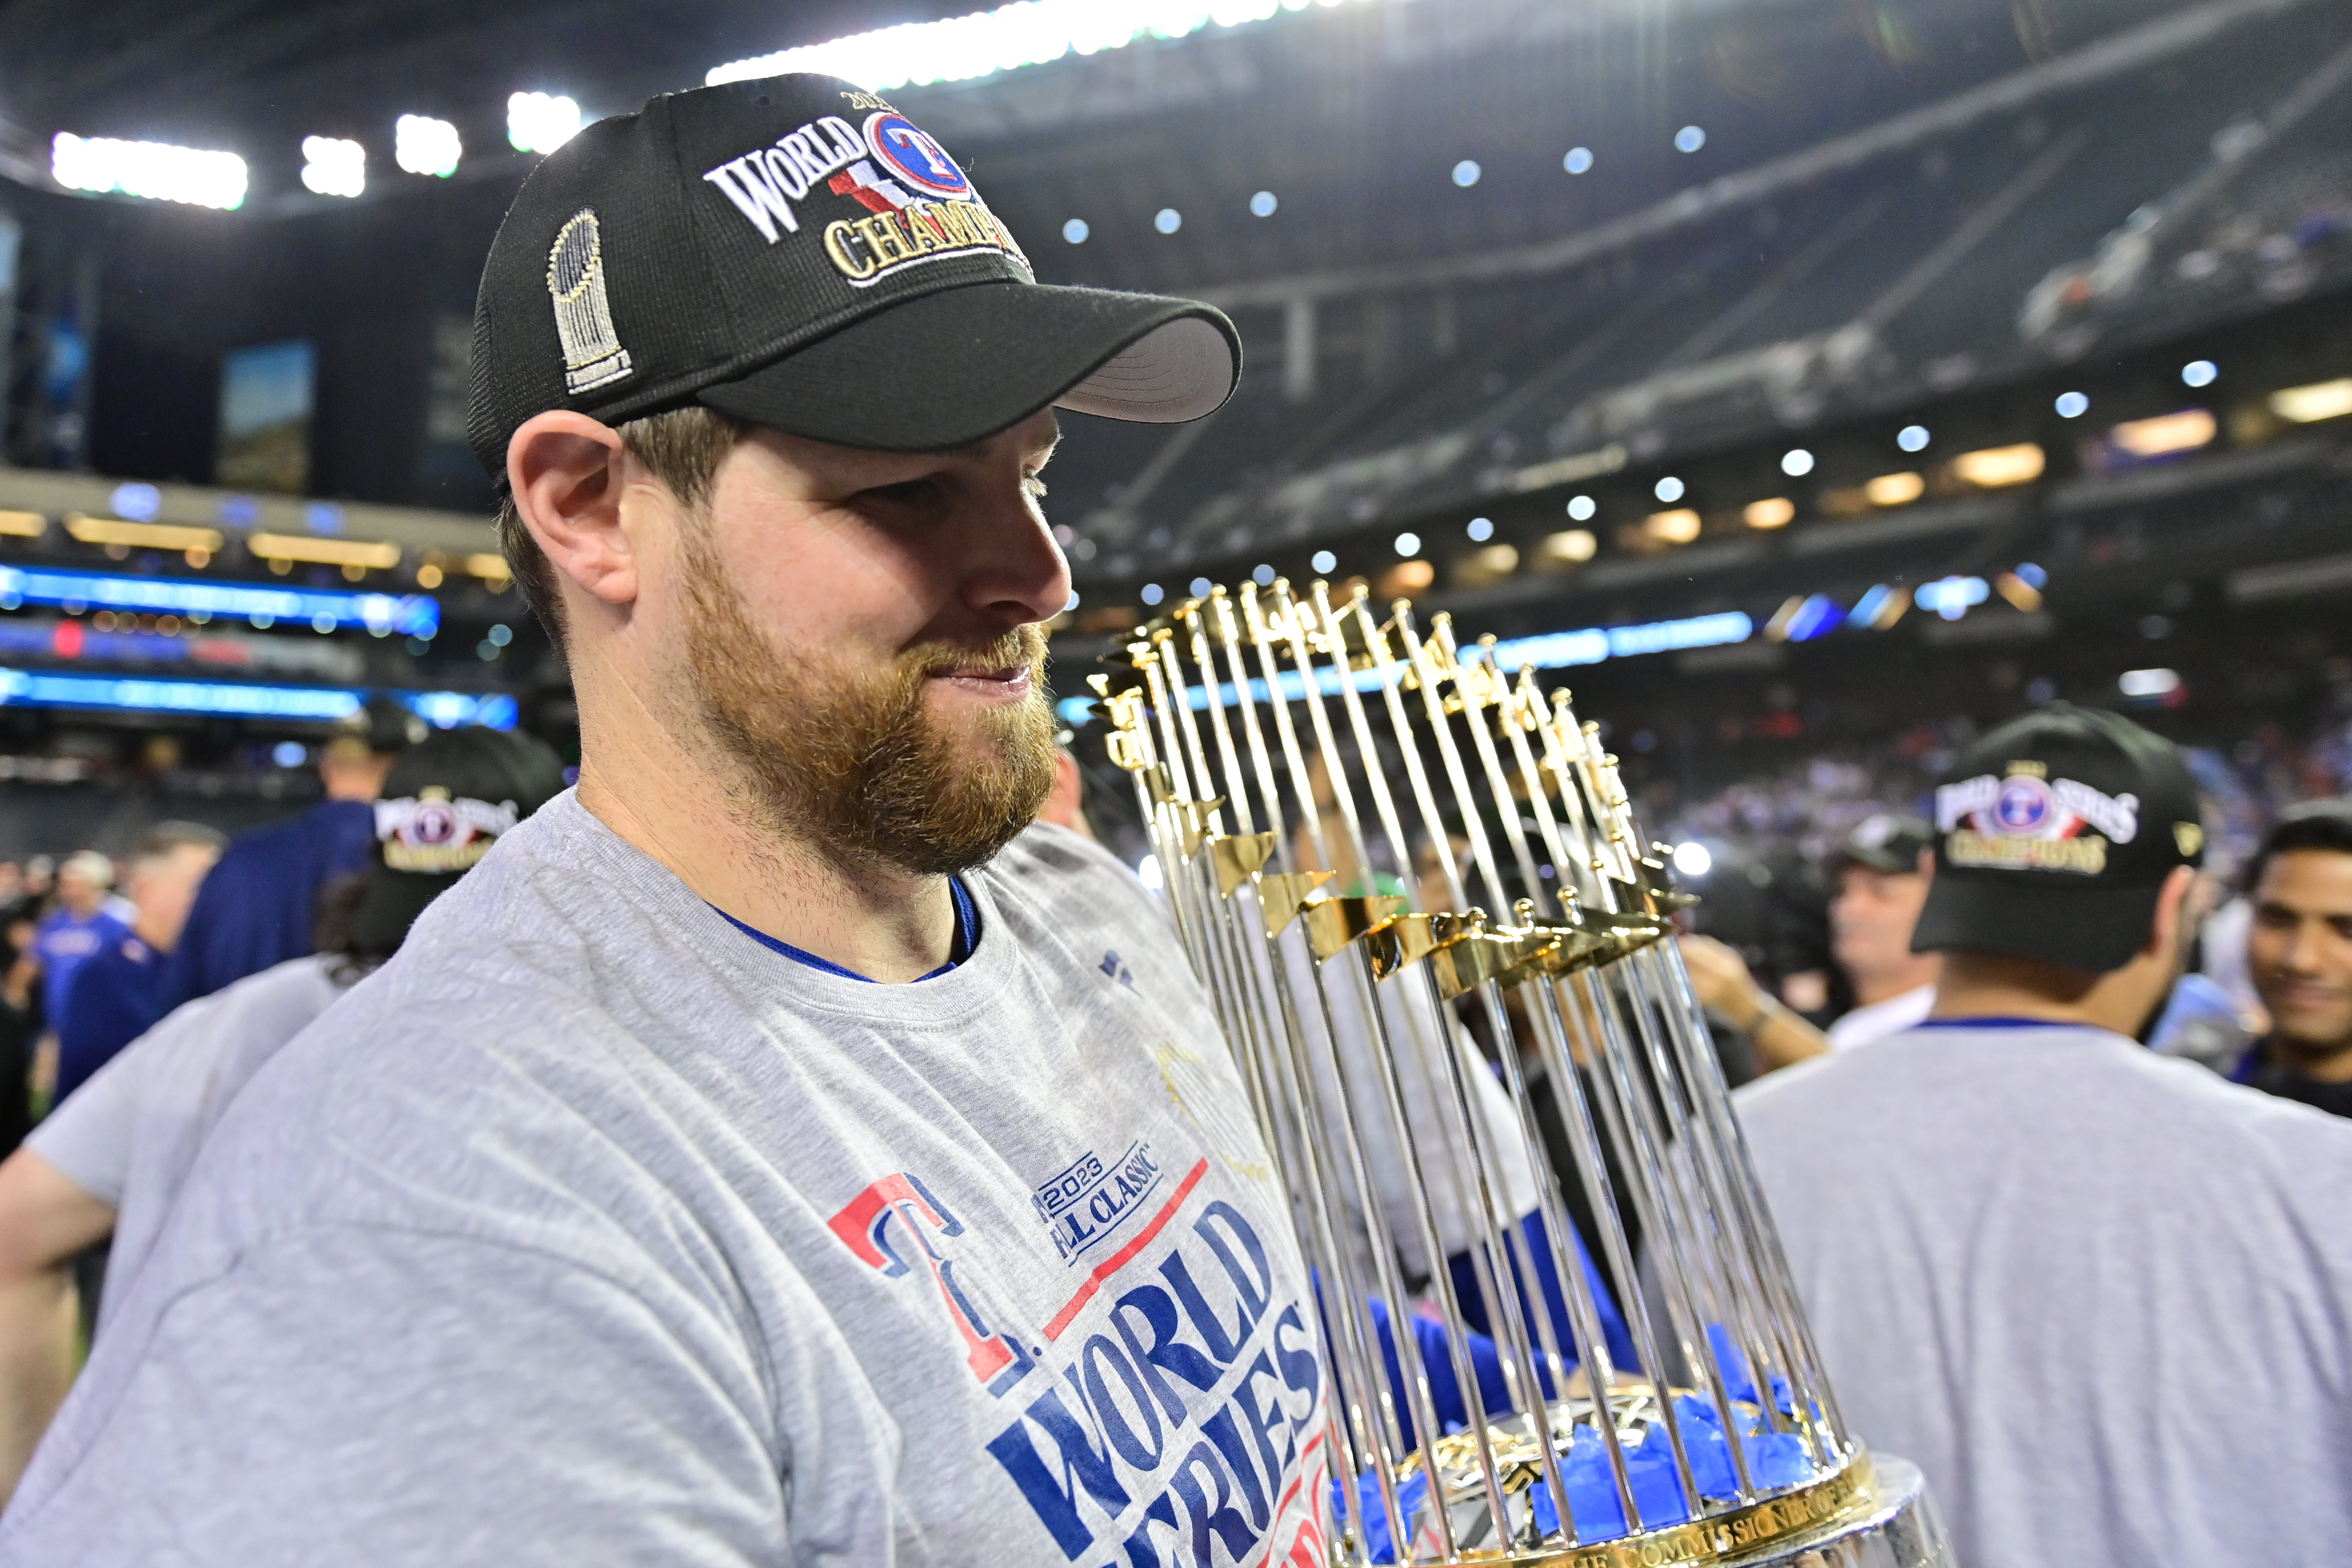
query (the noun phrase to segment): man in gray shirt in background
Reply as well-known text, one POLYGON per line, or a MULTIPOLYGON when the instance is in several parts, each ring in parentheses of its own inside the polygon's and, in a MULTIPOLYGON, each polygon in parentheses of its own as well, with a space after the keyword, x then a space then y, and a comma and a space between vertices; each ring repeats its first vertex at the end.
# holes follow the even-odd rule
POLYGON ((1967 749, 1937 795, 1937 871, 1913 945, 1944 956, 1936 1005, 1927 1023, 1856 1051, 1809 1061, 1743 1089, 1734 1098, 1832 1377, 1855 1432, 1922 1465, 1965 1564, 2095 1567, 2344 1562, 2352 1526, 2352 1126, 2259 1094, 2135 1043, 2178 977, 2190 934, 2183 910, 2203 846, 2195 785, 2173 747, 2117 716, 2055 704, 1998 729, 1967 749))
MULTIPOLYGON (((400 952, 261 1068, 205 1142, 175 1210, 0 1525, 9 1563, 938 1563, 1320 1561, 1327 1408, 1307 1286, 1274 1170, 1210 1009, 1151 897, 1097 846, 1031 820, 1054 777, 1040 624, 1066 606, 1069 577, 1035 501, 1059 407, 1165 423, 1210 413, 1239 373, 1232 326, 1205 305, 1035 285, 1021 250, 945 150, 881 99, 832 78, 794 75, 677 94, 588 128, 531 174, 491 250, 478 311, 473 435, 510 495, 501 526, 515 576, 568 655, 582 714, 581 784, 520 826, 418 921, 400 952)), ((464 827, 462 810, 421 802, 407 835, 424 859, 464 827)))

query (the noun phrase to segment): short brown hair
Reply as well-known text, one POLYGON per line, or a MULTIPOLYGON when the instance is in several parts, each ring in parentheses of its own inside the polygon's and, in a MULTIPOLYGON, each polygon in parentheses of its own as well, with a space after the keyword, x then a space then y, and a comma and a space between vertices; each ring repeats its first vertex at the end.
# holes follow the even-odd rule
MULTIPOLYGON (((688 508, 707 505, 719 467, 749 427, 737 420, 698 405, 638 417, 615 427, 626 450, 666 485, 688 508)), ((560 653, 565 651, 565 626, 553 567, 522 520, 510 492, 503 497, 496 523, 499 548, 526 603, 560 653)))

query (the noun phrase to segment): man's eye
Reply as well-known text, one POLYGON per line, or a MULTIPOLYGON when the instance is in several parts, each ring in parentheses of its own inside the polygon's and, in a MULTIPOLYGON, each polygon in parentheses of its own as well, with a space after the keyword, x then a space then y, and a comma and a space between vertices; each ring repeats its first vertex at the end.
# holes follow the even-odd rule
POLYGON ((868 493, 887 501, 906 505, 918 505, 932 500, 938 496, 940 487, 936 479, 926 477, 876 488, 868 493))

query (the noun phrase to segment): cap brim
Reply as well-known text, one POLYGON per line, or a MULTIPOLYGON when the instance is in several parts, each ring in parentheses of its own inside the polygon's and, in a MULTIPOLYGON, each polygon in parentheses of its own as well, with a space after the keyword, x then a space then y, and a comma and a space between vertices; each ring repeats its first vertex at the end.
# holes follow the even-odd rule
POLYGON ((1237 331, 1221 311, 1197 301, 1096 289, 1010 283, 982 283, 929 293, 863 319, 740 380, 704 388, 699 402, 755 425, 837 445, 892 451, 942 451, 993 435, 1050 405, 1136 423, 1177 423, 1202 417, 1224 404, 1237 383, 1242 357, 1237 331))
POLYGON ((1914 931, 1911 946, 1915 952, 1968 950, 2023 956, 2093 974, 2121 968, 2144 948, 2149 937, 2161 885, 2113 888, 2073 888, 1979 880, 1939 868, 1914 931))
POLYGON ((1834 867, 1857 866, 1885 874, 1895 875, 1918 872, 1916 857, 1907 862, 1903 857, 1882 848, 1868 848, 1848 846, 1838 850, 1833 861, 1834 867))

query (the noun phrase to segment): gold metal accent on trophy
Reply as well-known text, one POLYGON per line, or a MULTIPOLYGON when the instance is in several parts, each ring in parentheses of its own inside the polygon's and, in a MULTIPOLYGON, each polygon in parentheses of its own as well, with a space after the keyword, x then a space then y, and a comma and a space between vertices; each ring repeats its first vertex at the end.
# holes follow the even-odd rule
POLYGON ((1209 841, 1214 826, 1208 819, 1226 803, 1222 795, 1203 801, 1180 800, 1170 803, 1183 837, 1184 854, 1188 860, 1199 854, 1204 841, 1209 841))
POLYGON ((1267 873, 1260 878, 1258 896, 1269 940, 1277 936, 1308 906, 1309 896, 1338 877, 1337 871, 1327 869, 1290 873, 1267 873))
POLYGON ((1318 962, 1328 960, 1351 943, 1381 931, 1402 913, 1407 900, 1400 897, 1383 895, 1352 896, 1310 901, 1298 912, 1312 951, 1318 962))
POLYGON ((1277 837, 1272 831, 1252 834, 1232 835, 1212 840, 1209 846, 1220 890, 1227 899, 1261 869, 1274 855, 1277 837))

